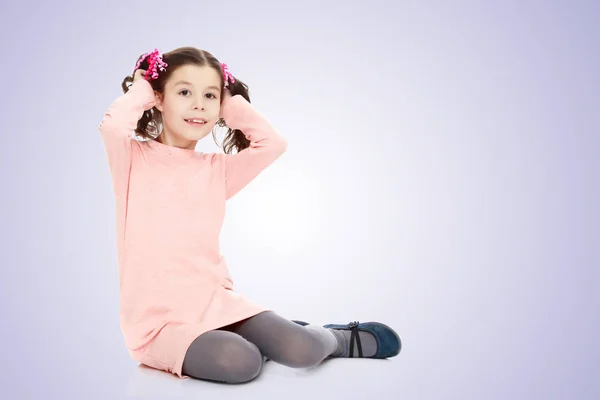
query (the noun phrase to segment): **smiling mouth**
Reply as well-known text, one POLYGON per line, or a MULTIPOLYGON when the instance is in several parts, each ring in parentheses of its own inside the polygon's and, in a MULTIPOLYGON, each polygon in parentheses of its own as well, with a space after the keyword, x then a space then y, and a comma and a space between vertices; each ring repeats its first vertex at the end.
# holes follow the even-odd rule
POLYGON ((189 124, 198 126, 206 124, 206 120, 202 119, 197 119, 194 118, 190 119, 183 119, 189 124))

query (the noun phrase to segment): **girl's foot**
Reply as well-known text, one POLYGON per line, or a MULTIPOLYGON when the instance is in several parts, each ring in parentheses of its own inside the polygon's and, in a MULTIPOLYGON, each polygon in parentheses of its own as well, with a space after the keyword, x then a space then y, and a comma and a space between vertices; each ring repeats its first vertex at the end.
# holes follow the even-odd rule
POLYGON ((371 322, 361 323, 355 321, 346 325, 332 324, 324 325, 324 328, 330 329, 338 341, 338 348, 335 352, 331 354, 331 357, 347 357, 376 358, 380 359, 393 357, 399 354, 401 347, 401 341, 399 336, 393 329, 386 325, 378 322, 371 322))

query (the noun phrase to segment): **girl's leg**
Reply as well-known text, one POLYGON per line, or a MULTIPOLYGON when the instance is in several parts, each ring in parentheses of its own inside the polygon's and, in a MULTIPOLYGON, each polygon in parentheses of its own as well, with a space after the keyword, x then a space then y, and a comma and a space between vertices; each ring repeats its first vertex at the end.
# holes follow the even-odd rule
POLYGON ((322 327, 304 327, 282 317, 272 311, 267 311, 223 328, 231 332, 235 332, 256 345, 263 355, 276 362, 290 367, 301 368, 311 367, 318 364, 338 349, 338 341, 332 332, 322 327))
POLYGON ((204 333, 194 340, 188 349, 184 359, 182 373, 193 378, 230 383, 241 383, 250 381, 259 375, 264 362, 264 358, 257 346, 239 335, 229 331, 216 330, 204 333))

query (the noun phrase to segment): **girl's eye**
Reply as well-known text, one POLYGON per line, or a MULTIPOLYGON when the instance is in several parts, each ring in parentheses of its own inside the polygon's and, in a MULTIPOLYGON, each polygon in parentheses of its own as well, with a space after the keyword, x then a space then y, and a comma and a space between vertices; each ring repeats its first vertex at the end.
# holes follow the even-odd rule
MULTIPOLYGON (((180 95, 187 96, 190 92, 189 90, 185 89, 179 92, 180 95)), ((209 98, 213 98, 215 99, 218 97, 215 94, 211 93, 207 93, 207 95, 209 98)))

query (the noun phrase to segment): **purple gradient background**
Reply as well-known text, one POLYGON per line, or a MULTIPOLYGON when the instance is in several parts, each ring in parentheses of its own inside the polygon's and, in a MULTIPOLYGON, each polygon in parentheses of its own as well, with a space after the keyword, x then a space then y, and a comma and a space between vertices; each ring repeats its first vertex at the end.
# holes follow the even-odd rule
MULTIPOLYGON (((599 226, 600 3, 594 1, 396 2, 189 2, 23 2, 3 1, 0 9, 2 100, 0 127, 2 138, 2 264, 0 282, 1 398, 12 399, 118 398, 151 394, 167 398, 368 398, 375 399, 600 399, 599 226), (288 153, 230 202, 221 242, 239 291, 290 318, 320 323, 377 320, 393 326, 403 338, 403 352, 393 360, 332 360, 313 370, 293 370, 270 362, 257 381, 241 386, 226 386, 197 381, 181 381, 164 373, 140 367, 128 357, 120 332, 113 199, 109 173, 97 127, 107 106, 121 93, 120 84, 140 54, 156 47, 164 52, 186 44, 208 49, 250 86, 253 102, 290 142, 288 153)), ((219 151, 210 137, 199 144, 200 151, 219 151)))

